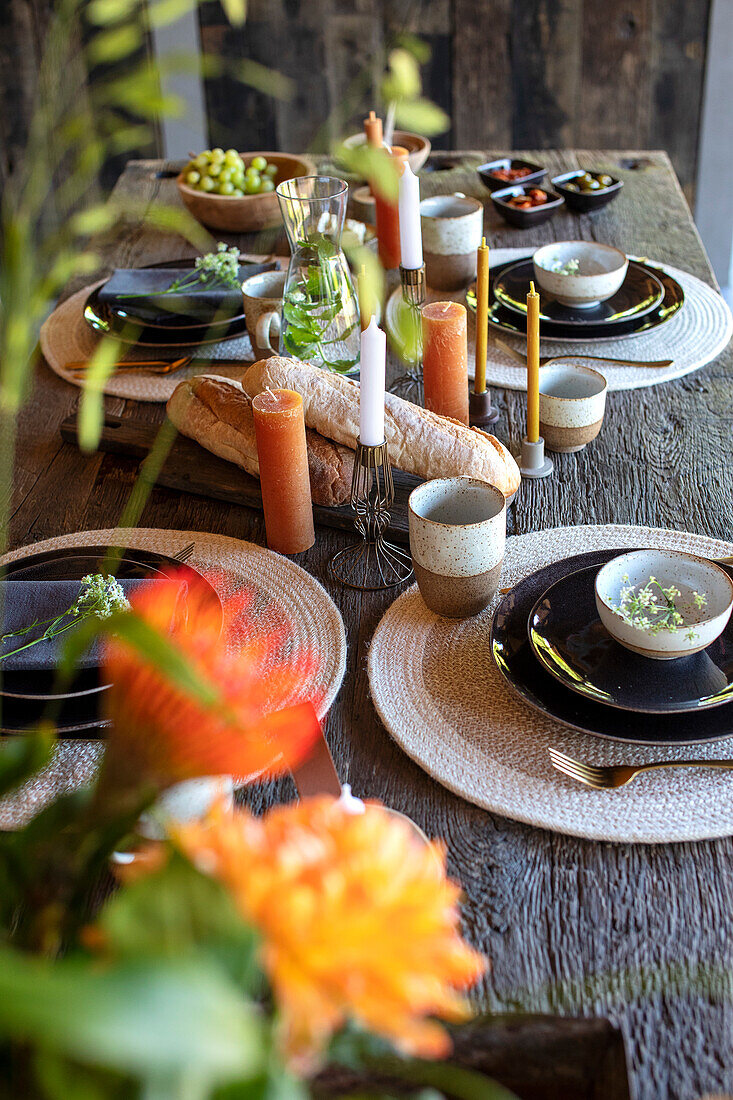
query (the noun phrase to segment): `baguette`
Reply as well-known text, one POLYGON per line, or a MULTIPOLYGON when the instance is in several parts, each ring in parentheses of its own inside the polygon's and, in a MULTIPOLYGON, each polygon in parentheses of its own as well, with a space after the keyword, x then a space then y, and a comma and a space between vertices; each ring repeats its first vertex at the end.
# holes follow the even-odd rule
MULTIPOLYGON (((239 466, 255 477, 260 476, 251 403, 238 381, 217 376, 199 376, 180 382, 167 403, 168 416, 179 432, 197 441, 208 450, 239 466)), ((317 505, 334 506, 344 503, 350 497, 354 452, 307 428, 306 435, 312 500, 317 505)))
MULTIPOLYGON (((504 446, 494 437, 458 422, 438 415, 388 393, 385 402, 385 431, 392 466, 425 479, 466 475, 495 485, 507 496, 513 494, 520 485, 520 474, 516 462, 504 446)), ((303 396, 306 425, 346 446, 355 448, 359 434, 359 390, 357 385, 342 375, 326 371, 301 361, 276 356, 254 363, 246 373, 242 384, 250 399, 267 387, 292 389, 303 396)))

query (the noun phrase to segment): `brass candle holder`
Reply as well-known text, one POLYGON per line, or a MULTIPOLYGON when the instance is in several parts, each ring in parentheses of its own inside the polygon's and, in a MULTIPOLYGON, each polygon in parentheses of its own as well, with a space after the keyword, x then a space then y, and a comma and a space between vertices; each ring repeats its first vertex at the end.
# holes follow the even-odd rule
POLYGON ((389 392, 420 405, 424 405, 422 353, 422 325, 421 308, 426 299, 426 286, 425 265, 412 269, 400 266, 400 274, 403 304, 407 307, 403 312, 405 320, 404 345, 406 349, 414 350, 415 358, 405 373, 397 378, 389 388, 389 392))
POLYGON ((357 445, 351 488, 351 505, 354 512, 354 524, 361 537, 360 541, 339 551, 332 558, 329 564, 331 575, 345 586, 362 591, 377 591, 394 587, 410 579, 413 572, 411 557, 406 551, 386 540, 384 536, 390 521, 390 508, 394 500, 394 486, 386 442, 375 446, 363 445, 360 440, 357 445))

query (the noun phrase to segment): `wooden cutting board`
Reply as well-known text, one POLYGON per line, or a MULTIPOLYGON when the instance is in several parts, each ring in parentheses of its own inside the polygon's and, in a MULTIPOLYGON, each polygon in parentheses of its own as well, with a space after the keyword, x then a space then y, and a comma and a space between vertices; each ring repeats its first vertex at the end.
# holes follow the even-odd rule
MULTIPOLYGON (((262 510, 259 481, 236 466, 207 451, 194 441, 179 434, 156 481, 160 486, 262 510)), ((106 416, 99 445, 99 450, 131 457, 142 461, 150 451, 159 427, 134 419, 106 416)), ((395 499, 388 530, 391 538, 404 544, 408 541, 407 500, 411 491, 422 479, 394 470, 395 499)), ((315 523, 353 532, 353 511, 348 503, 338 507, 313 506, 315 523)), ((72 416, 63 422, 60 429, 63 439, 74 444, 78 443, 76 417, 72 416)))

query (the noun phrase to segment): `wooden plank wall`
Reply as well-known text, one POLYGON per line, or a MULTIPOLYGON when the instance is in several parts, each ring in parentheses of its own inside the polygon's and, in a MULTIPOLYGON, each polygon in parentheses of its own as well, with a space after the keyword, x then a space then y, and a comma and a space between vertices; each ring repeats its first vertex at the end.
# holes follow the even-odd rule
MULTIPOLYGON (((438 148, 536 148, 549 147, 664 148, 669 152, 689 197, 694 185, 710 0, 250 0, 247 24, 241 28, 229 27, 217 1, 200 5, 201 47, 234 59, 250 58, 289 75, 296 90, 292 102, 275 102, 265 94, 223 78, 208 80, 205 88, 211 143, 246 148, 325 151, 330 138, 350 131, 376 99, 387 49, 406 31, 418 35, 431 46, 432 56, 424 71, 425 92, 449 113, 453 127, 434 142, 438 148)), ((0 13, 0 186, 21 147, 33 97, 47 14, 54 0, 1 0, 0 13)), ((139 152, 140 156, 163 151, 148 148, 139 152)))
POLYGON ((386 50, 404 31, 417 34, 431 45, 432 57, 424 73, 425 92, 449 113, 453 127, 434 144, 444 148, 533 148, 554 147, 663 148, 668 151, 689 197, 694 185, 710 0, 350 0, 250 0, 247 25, 240 29, 228 27, 216 2, 201 9, 201 37, 204 48, 240 58, 248 57, 286 73, 297 83, 293 104, 272 104, 262 94, 219 80, 207 82, 206 94, 212 142, 244 148, 325 149, 329 137, 350 131, 376 99, 376 89, 386 50))

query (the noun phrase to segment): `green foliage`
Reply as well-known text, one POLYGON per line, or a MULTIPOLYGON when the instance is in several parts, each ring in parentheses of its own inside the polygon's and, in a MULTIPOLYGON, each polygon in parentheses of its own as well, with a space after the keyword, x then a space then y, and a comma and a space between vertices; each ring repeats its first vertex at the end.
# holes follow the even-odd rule
POLYGON ((383 79, 382 90, 384 101, 395 105, 395 122, 401 128, 429 136, 446 131, 450 125, 450 119, 443 111, 430 101, 422 97, 422 84, 419 69, 419 60, 427 60, 424 50, 416 49, 414 40, 406 39, 406 44, 391 51, 388 60, 388 71, 383 79))

